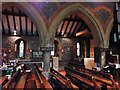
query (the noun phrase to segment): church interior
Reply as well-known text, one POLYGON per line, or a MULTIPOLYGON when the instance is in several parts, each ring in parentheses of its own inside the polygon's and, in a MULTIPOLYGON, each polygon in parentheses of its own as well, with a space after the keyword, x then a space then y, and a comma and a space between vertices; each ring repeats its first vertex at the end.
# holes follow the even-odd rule
POLYGON ((0 31, 1 36, 0 45, 0 54, 1 58, 0 63, 0 89, 4 90, 5 89, 20 89, 24 90, 33 89, 49 89, 54 90, 58 89, 63 90, 61 89, 94 90, 120 90, 120 1, 118 2, 2 2, 0 5, 3 9, 0 9, 1 14, 0 31))

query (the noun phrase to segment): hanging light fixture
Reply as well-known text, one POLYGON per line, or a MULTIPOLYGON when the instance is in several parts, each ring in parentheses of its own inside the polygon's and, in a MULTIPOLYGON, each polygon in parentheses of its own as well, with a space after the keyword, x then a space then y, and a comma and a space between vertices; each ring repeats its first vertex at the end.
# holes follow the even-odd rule
POLYGON ((15 30, 13 30, 13 35, 17 35, 17 31, 15 30))

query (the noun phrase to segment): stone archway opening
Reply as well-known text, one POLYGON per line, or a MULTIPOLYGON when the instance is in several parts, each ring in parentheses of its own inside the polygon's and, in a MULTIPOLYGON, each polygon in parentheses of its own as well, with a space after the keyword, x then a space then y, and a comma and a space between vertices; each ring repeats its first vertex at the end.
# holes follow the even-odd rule
MULTIPOLYGON (((102 25, 99 22, 99 21, 93 13, 84 6, 80 4, 76 3, 78 4, 74 4, 69 6, 62 10, 54 20, 51 25, 47 39, 47 40, 52 46, 53 41, 54 43, 54 39, 56 36, 56 34, 58 30, 58 28, 61 23, 65 18, 72 14, 77 13, 77 14, 79 17, 80 18, 84 21, 89 28, 91 32, 94 39, 92 43, 93 44, 94 44, 92 48, 93 48, 92 51, 93 52, 92 55, 94 59, 94 47, 104 47, 105 42, 103 38, 104 38, 104 34, 102 25)), ((82 46, 86 45, 86 47, 83 48, 85 49, 81 50, 81 51, 83 55, 83 56, 87 57, 84 55, 88 53, 89 52, 84 53, 84 52, 86 49, 87 45, 86 42, 90 40, 85 40, 87 41, 83 43, 82 46)), ((68 52, 67 53, 72 50, 77 50, 75 49, 70 49, 71 47, 69 48, 68 46, 68 49, 63 50, 68 52)), ((71 40, 69 44, 67 41, 68 45, 70 45, 75 48, 76 46, 74 45, 72 46, 71 40)), ((88 50, 89 48, 87 48, 88 50)))
POLYGON ((63 19, 72 13, 76 12, 77 11, 81 13, 80 17, 84 19, 84 20, 87 24, 88 25, 90 26, 90 29, 93 34, 93 36, 95 39, 95 43, 96 45, 94 46, 99 46, 103 47, 105 42, 104 43, 103 36, 104 38, 103 29, 101 25, 97 19, 93 14, 93 13, 89 11, 91 10, 89 10, 85 7, 80 4, 74 4, 67 7, 68 8, 62 9, 64 10, 60 12, 60 15, 59 13, 57 17, 56 17, 51 25, 47 39, 48 43, 49 41, 53 41, 49 43, 53 43, 56 31, 57 31, 58 27, 63 19))

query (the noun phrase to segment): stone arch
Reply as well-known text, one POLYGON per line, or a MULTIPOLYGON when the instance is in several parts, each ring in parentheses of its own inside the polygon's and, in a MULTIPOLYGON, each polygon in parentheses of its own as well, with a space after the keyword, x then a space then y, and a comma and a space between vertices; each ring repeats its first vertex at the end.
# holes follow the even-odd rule
MULTIPOLYGON (((44 21, 42 17, 38 12, 32 5, 32 4, 25 2, 18 2, 20 3, 16 2, 8 2, 10 3, 6 2, 4 3, 2 3, 2 7, 3 5, 2 9, 3 11, 6 7, 7 8, 11 5, 15 6, 16 7, 26 14, 27 16, 31 18, 31 19, 34 23, 36 27, 36 28, 38 31, 39 36, 40 40, 44 43, 45 40, 47 35, 47 28, 44 21)), ((1 10, 0 12, 2 12, 1 10)))
POLYGON ((49 33, 47 37, 47 41, 52 44, 54 41, 55 36, 56 32, 57 29, 62 20, 66 17, 72 13, 76 12, 74 11, 82 12, 80 13, 84 15, 80 15, 84 17, 84 18, 81 18, 83 19, 86 18, 85 19, 89 21, 86 22, 88 26, 88 24, 91 26, 90 29, 92 32, 93 36, 95 40, 95 46, 99 46, 104 47, 104 42, 105 44, 103 37, 104 39, 104 34, 102 25, 100 24, 96 16, 88 9, 84 6, 79 3, 75 3, 77 4, 70 5, 61 11, 58 15, 53 21, 50 27, 49 33))
POLYGON ((106 42, 105 46, 108 47, 109 46, 110 36, 113 26, 113 19, 112 17, 108 24, 107 29, 105 34, 106 42))

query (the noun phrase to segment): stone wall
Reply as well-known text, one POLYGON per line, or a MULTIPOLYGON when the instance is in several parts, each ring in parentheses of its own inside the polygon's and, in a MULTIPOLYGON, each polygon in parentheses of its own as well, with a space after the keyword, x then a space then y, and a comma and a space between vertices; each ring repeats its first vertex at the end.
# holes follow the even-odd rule
MULTIPOLYGON (((65 69, 64 68, 66 65, 70 60, 74 60, 77 56, 76 55, 76 43, 79 42, 81 43, 81 56, 84 55, 82 56, 86 57, 85 54, 86 50, 85 52, 85 48, 86 46, 84 45, 88 44, 88 41, 87 43, 85 38, 57 38, 57 40, 59 43, 58 42, 59 47, 57 48, 62 48, 58 50, 60 50, 58 54, 59 60, 59 70, 65 69)), ((90 43, 91 47, 90 45, 90 57, 92 57, 93 59, 94 55, 93 56, 94 52, 94 41, 92 38, 90 41, 91 45, 90 43)))
MULTIPOLYGON (((67 64, 69 60, 74 60, 72 59, 76 58, 76 43, 79 42, 81 43, 81 55, 85 55, 85 51, 84 53, 85 48, 85 44, 87 44, 87 43, 84 38, 57 38, 57 41, 59 41, 57 50, 56 50, 58 54, 57 54, 59 57, 59 64, 60 68, 62 68, 67 64)), ((35 37, 31 36, 21 36, 23 37, 17 36, 2 36, 2 49, 6 51, 9 55, 9 58, 14 59, 15 57, 15 42, 20 39, 22 39, 26 41, 26 50, 25 54, 26 52, 25 57, 26 59, 31 58, 31 54, 30 50, 35 51, 36 51, 36 52, 40 50, 41 40, 40 42, 39 37, 33 36, 35 37)), ((93 43, 93 39, 91 39, 91 47, 90 51, 95 51, 93 49, 94 45, 93 43)), ((93 52, 91 52, 90 55, 91 57, 93 53, 93 52)), ((32 58, 32 60, 35 60, 35 58, 32 58)))
POLYGON ((41 40, 40 42, 39 37, 35 36, 2 36, 2 49, 6 51, 8 54, 9 52, 9 58, 14 59, 15 57, 15 42, 20 39, 21 39, 25 40, 26 44, 26 45, 25 49, 26 47, 25 52, 25 58, 27 58, 31 57, 30 54, 31 56, 30 51, 30 50, 35 51, 33 50, 38 51, 40 50, 41 40))
POLYGON ((98 19, 100 23, 103 27, 105 32, 106 32, 106 30, 108 23, 111 19, 113 16, 114 7, 114 3, 112 2, 64 2, 66 3, 62 2, 56 2, 58 3, 54 2, 40 2, 38 3, 31 3, 35 8, 41 12, 45 20, 47 25, 50 26, 50 25, 55 17, 65 8, 70 5, 77 3, 79 3, 83 5, 93 13, 98 19))

